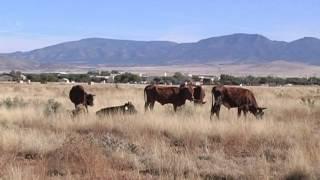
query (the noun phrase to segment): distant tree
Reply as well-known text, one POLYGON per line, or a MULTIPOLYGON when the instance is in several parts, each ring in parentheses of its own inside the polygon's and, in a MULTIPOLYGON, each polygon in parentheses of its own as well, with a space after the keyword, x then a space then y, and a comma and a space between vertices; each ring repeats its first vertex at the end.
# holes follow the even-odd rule
POLYGON ((161 77, 154 77, 151 83, 159 84, 161 80, 161 77))
POLYGON ((40 74, 28 74, 26 75, 27 79, 31 80, 33 82, 40 82, 40 74))
POLYGON ((95 70, 91 70, 86 73, 89 75, 99 75, 99 71, 95 70))
POLYGON ((241 82, 240 78, 235 77, 230 75, 222 74, 220 76, 220 82, 221 84, 232 85, 240 85, 241 83, 241 82))
POLYGON ((119 74, 119 71, 117 70, 113 70, 112 69, 111 74, 119 74))
POLYGON ((126 73, 115 76, 114 80, 116 84, 117 83, 129 83, 140 82, 141 80, 140 76, 138 76, 138 75, 126 72, 126 73))
POLYGON ((110 76, 111 75, 109 71, 101 71, 100 75, 103 76, 110 76))
POLYGON ((9 74, 13 76, 14 80, 14 81, 18 81, 22 79, 22 75, 21 77, 22 73, 23 72, 19 71, 12 70, 9 74))
POLYGON ((180 84, 185 82, 186 81, 190 80, 190 79, 189 77, 184 75, 180 72, 175 72, 173 76, 172 77, 172 83, 175 84, 180 84))

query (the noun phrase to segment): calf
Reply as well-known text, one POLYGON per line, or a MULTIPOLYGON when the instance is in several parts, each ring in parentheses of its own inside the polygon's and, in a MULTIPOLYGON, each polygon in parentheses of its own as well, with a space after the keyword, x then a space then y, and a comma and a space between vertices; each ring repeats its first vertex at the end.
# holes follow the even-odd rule
POLYGON ((69 93, 69 97, 71 101, 75 106, 76 109, 77 107, 77 106, 81 104, 85 106, 86 111, 88 112, 88 110, 87 106, 92 106, 94 105, 93 100, 94 102, 94 94, 89 94, 84 90, 83 86, 79 85, 77 85, 72 87, 69 93))
POLYGON ((101 109, 98 111, 96 113, 97 116, 102 116, 118 114, 136 114, 137 112, 137 111, 134 106, 131 102, 129 102, 123 105, 119 106, 108 107, 101 109))
POLYGON ((240 117, 241 115, 242 110, 245 116, 246 116, 247 112, 250 112, 258 119, 262 118, 264 114, 263 110, 267 108, 259 107, 253 94, 250 90, 242 88, 236 87, 226 87, 221 85, 219 86, 213 87, 212 92, 212 103, 210 120, 212 117, 212 115, 216 114, 219 119, 220 108, 222 104, 223 105, 229 109, 232 108, 238 108, 238 117, 240 117))

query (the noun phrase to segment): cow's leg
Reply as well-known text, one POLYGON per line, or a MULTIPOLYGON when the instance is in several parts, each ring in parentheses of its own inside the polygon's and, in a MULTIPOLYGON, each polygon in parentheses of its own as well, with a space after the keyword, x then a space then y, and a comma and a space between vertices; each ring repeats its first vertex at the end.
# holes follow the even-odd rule
POLYGON ((240 118, 242 109, 239 107, 238 110, 238 118, 240 118))
POLYGON ((153 110, 155 102, 156 101, 154 101, 150 103, 150 110, 153 110))
POLYGON ((175 113, 177 110, 177 105, 174 104, 173 106, 174 110, 175 113))
POLYGON ((244 106, 243 110, 245 118, 247 118, 247 114, 249 110, 249 108, 246 104, 246 106, 244 106))
POLYGON ((88 107, 89 106, 85 105, 86 112, 89 113, 88 108, 88 107))
POLYGON ((238 119, 241 115, 241 111, 243 111, 243 113, 246 119, 247 114, 249 110, 249 106, 248 105, 244 105, 239 107, 238 108, 238 119))
POLYGON ((147 111, 149 106, 149 102, 145 102, 145 113, 147 111))
POLYGON ((219 117, 220 111, 220 109, 221 105, 219 105, 215 104, 212 108, 211 110, 211 114, 210 119, 212 119, 212 117, 215 113, 216 115, 219 120, 220 115, 219 117))
POLYGON ((220 118, 220 106, 217 107, 216 115, 219 120, 220 118))
POLYGON ((244 111, 244 117, 247 118, 247 112, 249 111, 245 110, 244 111))

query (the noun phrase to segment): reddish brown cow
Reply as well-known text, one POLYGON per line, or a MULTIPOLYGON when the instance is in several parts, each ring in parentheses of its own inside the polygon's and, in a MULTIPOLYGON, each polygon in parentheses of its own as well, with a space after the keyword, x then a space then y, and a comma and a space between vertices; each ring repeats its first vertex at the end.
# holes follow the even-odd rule
POLYGON ((80 104, 84 105, 88 113, 88 109, 87 106, 93 106, 94 96, 96 96, 92 94, 88 94, 84 89, 83 86, 79 85, 77 85, 72 87, 69 93, 69 97, 72 102, 75 106, 76 109, 79 104, 80 104))
POLYGON ((191 87, 193 88, 194 92, 193 96, 194 98, 193 102, 194 102, 195 105, 199 105, 204 104, 207 102, 204 100, 205 96, 205 92, 204 88, 200 85, 188 84, 181 84, 180 87, 192 86, 191 87))
POLYGON ((219 86, 213 87, 212 92, 212 103, 211 114, 210 119, 215 113, 219 119, 220 108, 222 104, 223 105, 229 109, 232 108, 238 108, 238 117, 242 116, 241 115, 241 111, 243 111, 245 117, 248 111, 252 113, 256 118, 261 119, 264 114, 263 110, 267 108, 265 108, 259 107, 253 94, 250 90, 242 88, 236 87, 227 87, 220 85, 222 86, 219 86), (215 101, 215 103, 213 103, 213 102, 213 97, 215 101))
POLYGON ((147 85, 144 90, 145 100, 145 111, 149 110, 148 109, 152 110, 154 106, 155 101, 159 102, 161 105, 168 104, 173 104, 174 111, 176 111, 177 107, 181 106, 185 104, 186 100, 193 101, 193 88, 188 86, 186 87, 174 87, 170 86, 170 87, 165 86, 151 85, 147 85))
POLYGON ((198 85, 194 87, 194 103, 197 104, 204 104, 207 102, 203 99, 205 98, 205 92, 204 88, 200 85, 198 85))

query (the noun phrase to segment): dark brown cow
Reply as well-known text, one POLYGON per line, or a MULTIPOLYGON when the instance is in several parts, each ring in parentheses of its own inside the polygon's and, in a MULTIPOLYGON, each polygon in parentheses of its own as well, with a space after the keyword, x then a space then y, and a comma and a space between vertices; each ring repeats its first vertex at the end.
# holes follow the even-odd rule
POLYGON ((207 102, 203 99, 205 98, 205 92, 204 88, 200 85, 198 85, 194 87, 194 103, 197 104, 204 104, 207 102))
POLYGON ((244 115, 246 116, 247 112, 251 112, 257 119, 261 119, 264 114, 263 110, 267 108, 265 108, 259 107, 253 94, 250 90, 242 88, 236 87, 226 87, 221 85, 219 86, 213 87, 212 92, 212 103, 211 114, 210 119, 215 113, 219 119, 220 108, 222 104, 223 105, 229 109, 232 108, 238 108, 238 117, 242 116, 241 115, 241 111, 243 111, 244 115), (213 97, 215 101, 215 103, 213 103, 213 102, 213 97))
POLYGON ((181 84, 180 87, 192 86, 191 87, 193 88, 194 92, 193 96, 194 98, 193 102, 194 102, 195 105, 199 105, 204 104, 207 102, 204 100, 205 96, 205 92, 204 88, 200 85, 189 84, 183 83, 185 84, 181 84))
POLYGON ((118 114, 136 114, 137 112, 137 110, 136 110, 134 105, 130 102, 128 102, 123 105, 119 106, 108 107, 101 109, 100 110, 96 112, 96 115, 101 117, 104 116, 118 114))
POLYGON ((72 87, 69 93, 69 97, 72 102, 75 106, 76 109, 79 104, 80 104, 84 105, 88 113, 88 109, 87 106, 92 106, 94 105, 93 100, 94 102, 94 96, 96 95, 86 93, 83 87, 84 86, 78 85, 72 87))
POLYGON ((149 110, 148 109, 152 110, 154 106, 155 101, 159 102, 161 105, 168 104, 173 104, 174 111, 176 111, 177 107, 181 106, 185 104, 186 100, 193 101, 193 88, 189 86, 185 87, 160 86, 156 85, 149 85, 144 88, 145 101, 145 111, 149 110))

